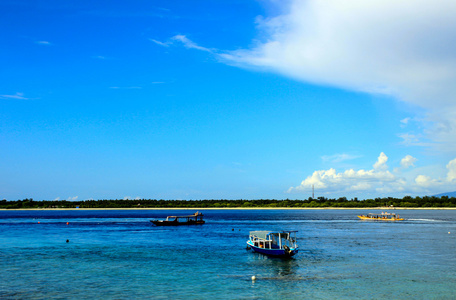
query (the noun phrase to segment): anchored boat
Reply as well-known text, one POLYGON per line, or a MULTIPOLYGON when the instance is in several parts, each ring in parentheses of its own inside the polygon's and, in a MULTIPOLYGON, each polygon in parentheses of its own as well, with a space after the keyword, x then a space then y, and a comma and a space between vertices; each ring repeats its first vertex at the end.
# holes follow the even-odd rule
POLYGON ((192 215, 182 216, 169 216, 164 220, 151 220, 151 222, 157 226, 170 226, 191 225, 201 225, 205 223, 203 219, 203 214, 199 212, 196 212, 196 213, 192 215))
POLYGON ((405 219, 394 213, 383 212, 380 214, 370 213, 367 215, 358 215, 358 217, 362 220, 366 220, 385 221, 401 221, 405 219))
POLYGON ((271 256, 278 257, 291 257, 298 253, 298 246, 296 242, 296 231, 251 231, 249 235, 249 239, 247 242, 247 248, 249 248, 256 252, 271 256))

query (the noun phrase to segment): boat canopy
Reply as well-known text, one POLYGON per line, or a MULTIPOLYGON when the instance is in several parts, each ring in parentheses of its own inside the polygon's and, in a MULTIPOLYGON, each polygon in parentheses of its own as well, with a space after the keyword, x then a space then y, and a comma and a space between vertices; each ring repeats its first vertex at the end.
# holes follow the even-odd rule
POLYGON ((261 239, 267 239, 268 234, 269 235, 272 235, 279 236, 279 233, 283 238, 285 235, 289 236, 287 235, 294 232, 298 232, 295 230, 291 230, 293 231, 250 231, 250 235, 253 236, 253 235, 256 236, 261 239))
POLYGON ((367 215, 374 216, 394 216, 397 214, 393 213, 383 212, 381 213, 370 213, 367 215))

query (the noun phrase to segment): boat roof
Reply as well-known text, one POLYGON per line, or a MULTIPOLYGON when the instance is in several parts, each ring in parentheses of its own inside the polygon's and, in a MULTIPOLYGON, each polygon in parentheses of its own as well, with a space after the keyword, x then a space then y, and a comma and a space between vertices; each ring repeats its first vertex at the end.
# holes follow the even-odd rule
POLYGON ((254 234, 256 235, 263 234, 268 235, 266 234, 271 234, 286 233, 299 232, 296 230, 286 230, 282 231, 250 231, 250 234, 254 234))
POLYGON ((168 216, 168 218, 186 218, 190 217, 203 216, 203 214, 199 212, 194 213, 196 214, 181 216, 168 216))

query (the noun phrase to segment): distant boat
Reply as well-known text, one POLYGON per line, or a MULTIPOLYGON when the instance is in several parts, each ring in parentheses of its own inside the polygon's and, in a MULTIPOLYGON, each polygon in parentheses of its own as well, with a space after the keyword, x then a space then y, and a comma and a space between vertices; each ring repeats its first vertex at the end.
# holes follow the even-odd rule
POLYGON ((383 212, 380 214, 370 213, 367 215, 358 215, 358 217, 362 220, 366 220, 385 221, 403 221, 404 219, 394 213, 383 212))
POLYGON ((192 215, 182 216, 169 216, 164 220, 151 220, 151 222, 157 226, 170 226, 191 225, 201 225, 205 223, 203 219, 203 214, 199 212, 196 212, 196 213, 192 215))
POLYGON ((298 246, 296 242, 296 231, 251 231, 249 235, 249 239, 246 246, 256 252, 271 256, 278 257, 291 257, 298 253, 298 246))

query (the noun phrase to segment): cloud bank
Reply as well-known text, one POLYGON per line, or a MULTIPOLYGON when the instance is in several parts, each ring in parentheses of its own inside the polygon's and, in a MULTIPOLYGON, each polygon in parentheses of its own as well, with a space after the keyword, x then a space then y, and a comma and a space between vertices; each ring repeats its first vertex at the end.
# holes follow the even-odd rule
MULTIPOLYGON (((344 194, 348 193, 355 194, 375 191, 376 194, 386 194, 399 193, 405 195, 410 194, 421 193, 436 194, 442 191, 452 191, 456 183, 456 158, 449 162, 446 167, 448 171, 445 177, 437 179, 424 175, 417 175, 413 180, 409 180, 400 173, 397 167, 394 172, 390 172, 387 164, 388 158, 382 151, 370 171, 362 169, 358 170, 350 169, 338 174, 335 169, 323 170, 316 171, 301 182, 301 184, 295 187, 290 187, 287 192, 290 193, 300 193, 304 192, 308 193, 313 187, 322 193, 327 194, 344 194)), ((407 154, 400 162, 402 167, 410 168, 417 159, 407 154)))
MULTIPOLYGON (((333 0, 322 1, 314 0, 291 0, 285 13, 271 18, 258 18, 258 27, 263 34, 263 39, 250 49, 243 49, 220 54, 227 62, 241 66, 263 68, 302 81, 338 87, 351 90, 390 95, 408 103, 425 109, 427 126, 423 134, 442 150, 456 152, 456 17, 456 2, 451 0, 438 0, 434 1, 416 0, 395 1, 391 0, 353 0, 349 1, 333 0)), ((403 132, 403 137, 416 139, 413 145, 426 145, 420 142, 421 136, 403 132)))

